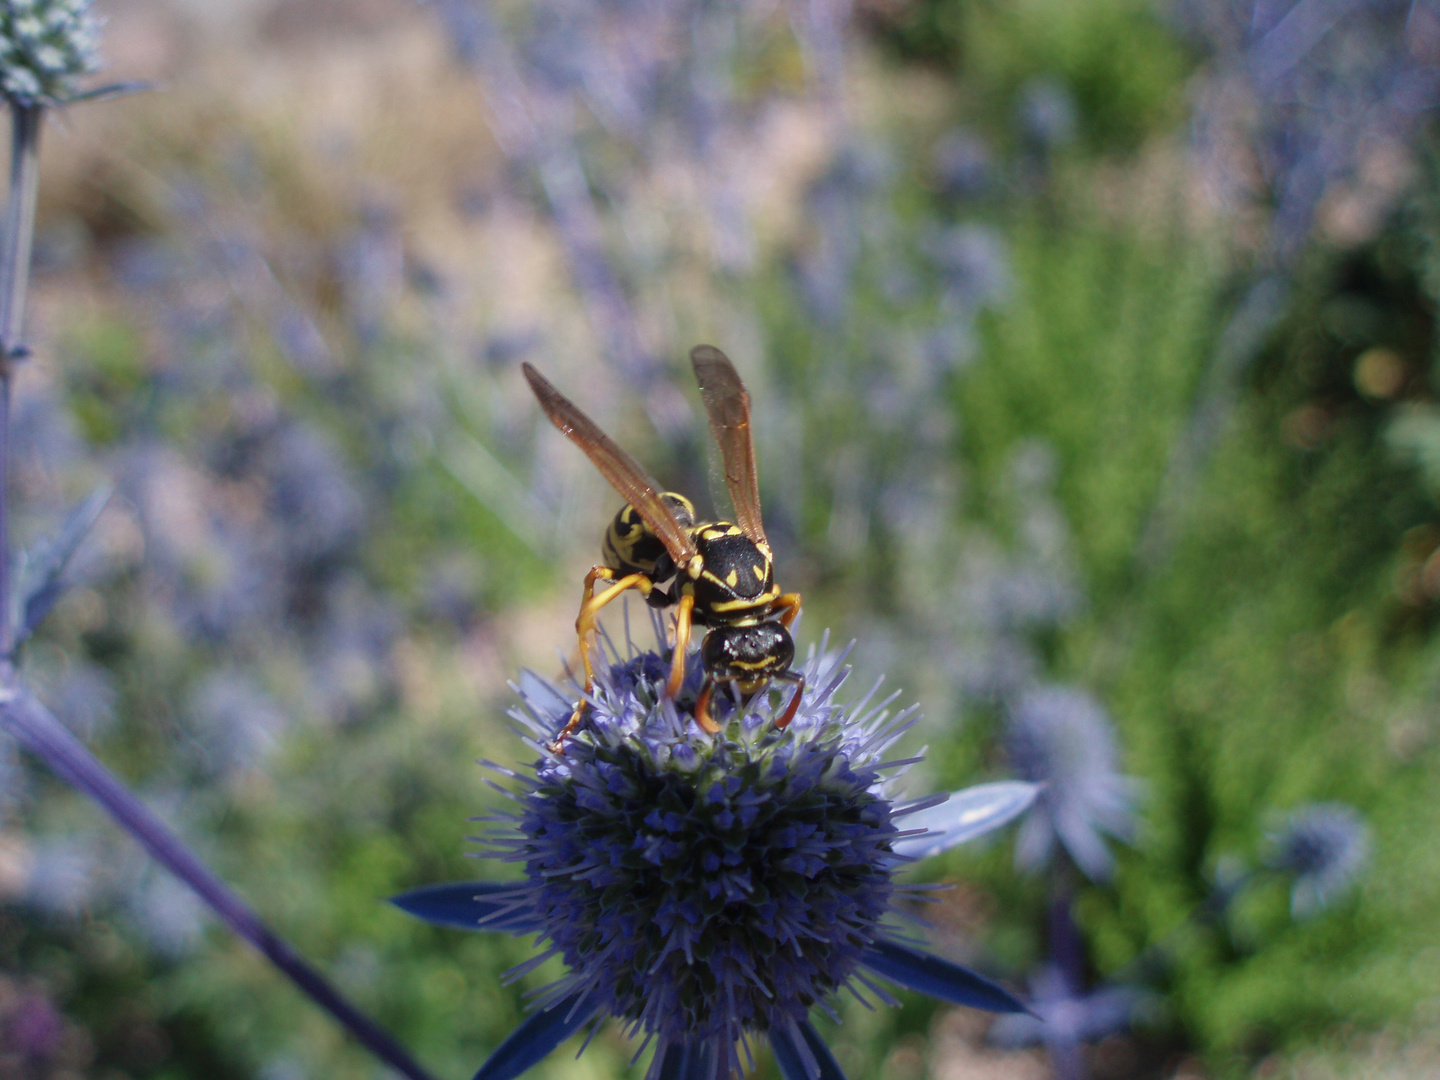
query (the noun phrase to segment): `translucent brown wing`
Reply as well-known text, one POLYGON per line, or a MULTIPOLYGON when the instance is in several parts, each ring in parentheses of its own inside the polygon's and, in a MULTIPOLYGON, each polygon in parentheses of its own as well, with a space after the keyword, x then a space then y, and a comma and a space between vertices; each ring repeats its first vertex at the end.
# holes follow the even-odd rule
POLYGON ((747 537, 757 544, 768 548, 762 521, 756 466, 750 427, 750 405, 748 393, 733 365, 719 349, 701 344, 691 351, 691 359, 714 436, 721 451, 726 483, 735 511, 736 523, 747 537))
POLYGON ((592 421, 528 363, 522 363, 522 370, 542 408, 556 427, 585 453, 615 490, 636 510, 661 541, 677 567, 683 568, 698 552, 688 533, 680 525, 636 462, 627 454, 592 421))

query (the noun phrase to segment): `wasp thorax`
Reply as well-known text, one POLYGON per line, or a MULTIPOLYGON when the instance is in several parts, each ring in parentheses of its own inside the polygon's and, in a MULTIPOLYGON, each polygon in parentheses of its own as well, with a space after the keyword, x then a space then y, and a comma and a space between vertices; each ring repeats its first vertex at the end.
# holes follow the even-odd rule
POLYGON ((771 560, 732 523, 720 522, 698 529, 695 537, 697 549, 703 560, 703 571, 696 583, 695 592, 698 609, 727 621, 726 615, 741 616, 772 600, 776 592, 773 581, 771 560))
MULTIPOLYGON (((632 505, 627 504, 614 516, 602 544, 602 558, 606 566, 622 574, 640 572, 651 576, 661 558, 667 554, 664 544, 632 505)), ((660 495, 661 500, 681 527, 688 530, 694 526, 694 507, 688 499, 676 493, 666 492, 660 495)))

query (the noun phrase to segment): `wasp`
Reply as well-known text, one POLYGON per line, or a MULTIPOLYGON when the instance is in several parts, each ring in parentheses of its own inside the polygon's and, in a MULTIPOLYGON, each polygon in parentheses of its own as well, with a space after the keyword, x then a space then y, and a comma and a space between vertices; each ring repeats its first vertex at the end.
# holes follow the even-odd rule
MULTIPOLYGON (((772 554, 762 523, 747 390, 729 359, 717 348, 701 344, 690 355, 710 425, 721 452, 726 483, 735 511, 735 521, 698 522, 692 502, 680 494, 658 491, 634 460, 527 362, 521 368, 548 419, 589 457, 605 478, 627 502, 610 523, 602 542, 602 561, 587 572, 576 626, 588 698, 594 678, 588 643, 601 609, 632 588, 655 608, 675 607, 675 642, 664 696, 675 700, 683 683, 692 625, 709 628, 699 653, 705 675, 693 711, 699 727, 713 734, 721 729, 709 711, 717 687, 734 687, 745 703, 775 680, 795 684, 794 694, 774 726, 784 729, 793 719, 805 687, 805 676, 791 668, 795 645, 788 629, 800 610, 800 594, 782 592, 774 580, 772 554)), ((583 719, 587 700, 583 698, 553 744, 558 748, 583 719)))

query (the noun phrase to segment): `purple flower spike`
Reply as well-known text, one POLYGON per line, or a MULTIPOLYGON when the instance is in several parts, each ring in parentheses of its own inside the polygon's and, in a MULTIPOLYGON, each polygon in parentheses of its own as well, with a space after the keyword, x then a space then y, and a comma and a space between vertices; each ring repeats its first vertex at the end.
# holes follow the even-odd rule
MULTIPOLYGON (((611 1015, 657 1047, 646 1080, 723 1080, 741 1072, 740 1047, 768 1038, 786 1080, 842 1080, 840 1069, 808 1023, 809 1011, 848 989, 874 986, 866 972, 945 1000, 994 1011, 1024 1010, 1017 997, 974 972, 901 943, 891 925, 895 872, 912 860, 896 851, 907 810, 935 809, 932 799, 896 809, 889 788, 908 761, 884 756, 916 719, 913 708, 892 716, 882 704, 852 709, 833 700, 847 672, 837 654, 814 653, 804 667, 808 689, 793 723, 776 731, 773 710, 785 706, 784 692, 720 714, 729 724, 719 735, 703 734, 687 712, 693 685, 674 703, 661 696, 669 663, 632 645, 623 661, 599 673, 584 725, 555 752, 547 748, 570 715, 574 695, 528 673, 521 681, 522 708, 511 714, 534 736, 525 740, 539 758, 524 772, 494 767, 512 780, 513 810, 491 815, 488 856, 518 865, 523 876, 509 884, 463 883, 417 890, 394 901, 406 911, 438 924, 539 934, 540 954, 511 973, 517 977, 551 956, 563 957, 569 972, 539 994, 539 1011, 510 1037, 480 1071, 476 1080, 505 1080, 537 1061, 594 1015, 611 1015)), ((945 828, 968 837, 1007 821, 1034 792, 1016 784, 1002 798, 962 791, 945 828)))
POLYGON ((1032 690, 1012 709, 1004 743, 1012 766, 1023 779, 1043 786, 1035 810, 1022 827, 1017 844, 1016 863, 1032 871, 1048 863, 1058 839, 1080 870, 1095 881, 1109 876, 1113 861, 1102 836, 1106 834, 1127 841, 1133 833, 1134 805, 1140 793, 1139 782, 1118 772, 1118 753, 1112 727, 1101 706, 1085 692, 1064 686, 1032 690))

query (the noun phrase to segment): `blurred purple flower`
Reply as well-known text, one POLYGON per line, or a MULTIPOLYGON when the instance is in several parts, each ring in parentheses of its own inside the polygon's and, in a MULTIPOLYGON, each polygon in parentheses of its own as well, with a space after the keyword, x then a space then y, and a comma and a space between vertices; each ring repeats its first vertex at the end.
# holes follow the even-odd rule
POLYGON ((1105 835, 1128 841, 1134 832, 1134 809, 1140 793, 1139 782, 1118 772, 1118 754, 1113 729, 1101 705, 1082 690, 1059 686, 1028 691, 1010 710, 1003 742, 1012 768, 1021 778, 1044 786, 1035 807, 1021 827, 1015 857, 1020 866, 1032 872, 1050 863, 1057 840, 1081 871, 1093 880, 1104 880, 1112 869, 1112 858, 1104 840, 1105 835))
POLYGON ((993 183, 995 166, 992 152, 980 137, 963 128, 954 128, 944 134, 931 150, 931 166, 937 183, 942 191, 954 198, 971 198, 984 193, 993 183))
POLYGON ((133 292, 142 294, 155 292, 172 287, 181 279, 183 268, 170 242, 158 238, 146 236, 125 239, 116 243, 109 257, 109 270, 123 287, 133 292))
POLYGON ((127 907, 131 916, 152 947, 169 959, 176 959, 194 950, 202 940, 207 918, 206 907, 186 883, 163 871, 147 872, 140 885, 129 894, 127 907))
POLYGON ((1047 1047, 1057 1077, 1067 1080, 1084 1076, 1084 1069, 1079 1050, 1082 1045, 1127 1029, 1147 996, 1138 989, 1122 986, 1105 986, 1087 994, 1076 993, 1057 967, 1046 965, 1031 981, 1031 1014, 1013 1014, 996 1018, 987 1032, 988 1041, 1007 1050, 1040 1045, 1047 1047))
POLYGON ((272 337, 298 372, 312 379, 320 379, 334 375, 338 366, 336 358, 312 317, 296 304, 279 304, 272 320, 272 337))
POLYGON ((477 351, 480 362, 490 369, 510 370, 518 366, 519 361, 531 354, 544 340, 544 333, 539 327, 531 326, 488 336, 477 351))
POLYGON ((13 1055, 21 1060, 21 1071, 16 1076, 26 1075, 24 1066, 38 1064, 53 1056, 59 1048, 64 1034, 64 1019, 49 998, 39 993, 30 992, 20 995, 19 1000, 9 1004, 6 1014, 0 1022, 0 1060, 13 1055))
POLYGON ((48 913, 73 916, 81 912, 95 894, 97 886, 95 856, 87 846, 72 840, 40 839, 33 844, 24 898, 28 904, 48 913))
POLYGON ((1291 901, 1292 914, 1299 919, 1310 918, 1331 905, 1356 882, 1368 863, 1371 845, 1369 829, 1359 813, 1349 805, 1331 802, 1306 804, 1293 810, 1282 825, 1268 835, 1270 850, 1265 863, 1273 869, 1294 874, 1291 901))
POLYGON ((218 670, 207 674, 193 693, 187 707, 191 730, 197 742, 205 771, 209 775, 227 777, 254 768, 270 754, 287 725, 286 717, 276 704, 250 676, 235 670, 218 670))
POLYGON ((336 244, 335 263, 344 298, 344 309, 361 343, 370 344, 377 339, 395 302, 404 291, 406 250, 394 214, 380 205, 367 208, 359 227, 336 244))
POLYGON ((1052 151, 1075 140, 1078 129, 1078 113, 1073 97, 1063 83, 1051 77, 1038 76, 1031 79, 1021 87, 1017 107, 1020 128, 1028 142, 1035 148, 1042 151, 1052 151))
POLYGON ((1434 0, 1181 0, 1177 7, 1182 24, 1214 52, 1214 71, 1201 90, 1195 125, 1199 152, 1221 190, 1243 191, 1251 168, 1241 149, 1248 144, 1273 205, 1270 251, 1282 265, 1290 263, 1303 247, 1323 209, 1332 237, 1353 242, 1373 233, 1408 182, 1416 138, 1430 112, 1440 103, 1440 5, 1434 0))
POLYGON ((947 228, 926 240, 924 247, 928 256, 939 272, 947 301, 957 310, 966 311, 1001 305, 1009 298, 1013 287, 1008 251, 998 231, 986 225, 964 224, 947 228))
POLYGON ((89 741, 104 733, 114 721, 117 695, 113 678, 107 670, 94 664, 79 661, 69 663, 57 679, 53 690, 44 696, 54 713, 84 741, 89 741))
POLYGON ((307 688, 315 710, 340 722, 352 719, 392 692, 394 676, 392 650, 402 625, 394 605, 369 590, 358 576, 348 573, 332 581, 322 599, 326 618, 315 630, 309 656, 310 679, 307 688))
POLYGON ((10 421, 10 437, 14 444, 15 465, 26 473, 36 470, 53 470, 74 464, 84 448, 72 412, 60 405, 52 394, 36 389, 27 389, 16 396, 10 421))
POLYGON ((859 266, 872 233, 887 234, 885 195, 897 172, 889 151, 878 143, 853 141, 840 146, 825 172, 807 190, 804 204, 813 227, 807 244, 797 253, 793 270, 799 290, 813 317, 826 325, 839 325, 848 309, 859 266))
POLYGON ((275 518, 274 526, 290 560, 303 565, 331 556, 357 540, 364 517, 364 502, 346 466, 328 438, 312 425, 297 421, 282 424, 268 441, 261 464, 268 483, 268 507, 275 518))

